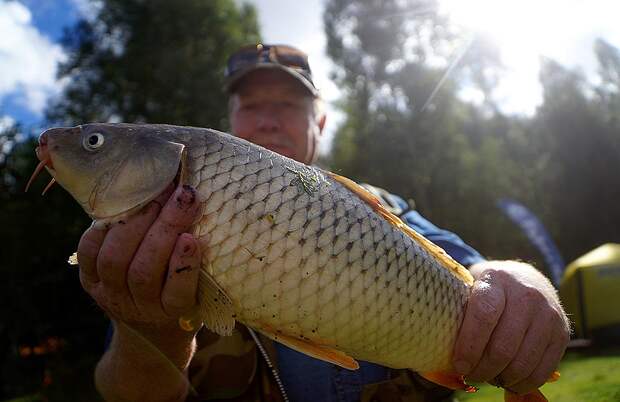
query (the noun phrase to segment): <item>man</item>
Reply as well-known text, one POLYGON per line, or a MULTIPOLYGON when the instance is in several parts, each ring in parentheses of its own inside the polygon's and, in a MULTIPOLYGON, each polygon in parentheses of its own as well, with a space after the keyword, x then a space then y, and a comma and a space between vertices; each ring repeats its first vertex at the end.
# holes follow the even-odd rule
MULTIPOLYGON (((282 400, 278 392, 274 392, 274 382, 247 331, 236 331, 232 337, 218 337, 205 330, 184 331, 178 326, 178 318, 194 308, 200 261, 199 245, 187 231, 199 210, 192 188, 169 189, 126 223, 106 230, 91 228, 84 233, 78 248, 81 281, 84 288, 109 315, 116 325, 110 345, 98 364, 95 375, 97 387, 107 400, 177 401, 185 399, 192 390, 195 398, 254 400, 262 394, 272 400, 282 400), (185 376, 178 373, 188 373, 194 387, 189 386, 185 376), (178 274, 177 267, 191 267, 178 274)), ((373 187, 369 187, 408 224, 441 246, 456 259, 468 267, 476 279, 455 348, 453 359, 455 369, 473 381, 490 381, 520 393, 531 391, 544 383, 561 359, 569 337, 568 321, 550 283, 530 265, 507 261, 487 261, 453 234, 440 230, 413 211, 409 211, 402 200, 373 187)), ((305 53, 291 47, 260 45, 242 49, 230 57, 226 73, 231 129, 235 135, 307 164, 315 160, 325 120, 305 53)), ((390 392, 389 400, 429 400, 436 391, 426 392, 430 385, 405 373, 395 373, 377 365, 365 364, 356 372, 350 372, 300 354, 281 345, 264 341, 259 345, 263 354, 275 359, 289 400, 358 400, 372 396, 380 400, 390 392)))

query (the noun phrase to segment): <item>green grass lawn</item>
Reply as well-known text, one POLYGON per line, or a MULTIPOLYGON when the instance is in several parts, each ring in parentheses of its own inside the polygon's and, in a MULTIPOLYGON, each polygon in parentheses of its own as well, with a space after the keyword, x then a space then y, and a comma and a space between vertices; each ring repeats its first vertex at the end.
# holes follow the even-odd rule
MULTIPOLYGON (((562 377, 556 382, 547 384, 540 389, 550 402, 620 402, 620 349, 598 351, 594 353, 586 351, 578 352, 567 352, 559 368, 562 377)), ((477 393, 469 394, 459 392, 458 401, 486 402, 497 401, 503 401, 503 390, 483 383, 477 393)))
MULTIPOLYGON (((572 351, 567 353, 560 366, 561 378, 555 383, 546 384, 541 389, 550 402, 620 402, 620 348, 594 351, 586 350, 578 352, 572 351)), ((60 388, 50 392, 47 398, 43 398, 39 393, 3 401, 7 402, 39 402, 45 400, 51 402, 72 400, 73 401, 93 401, 100 400, 92 391, 77 395, 74 389, 75 385, 70 388, 74 392, 69 392, 66 384, 58 384, 60 388)), ((503 390, 486 384, 474 384, 481 387, 478 392, 471 394, 459 392, 458 397, 459 402, 488 402, 503 401, 503 390)))

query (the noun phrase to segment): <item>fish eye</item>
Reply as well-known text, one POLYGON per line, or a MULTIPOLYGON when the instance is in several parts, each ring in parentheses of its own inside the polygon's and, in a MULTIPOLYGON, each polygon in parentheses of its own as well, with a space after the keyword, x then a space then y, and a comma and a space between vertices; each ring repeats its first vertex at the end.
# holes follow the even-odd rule
POLYGON ((83 143, 84 147, 88 150, 95 150, 102 146, 104 142, 104 135, 98 132, 94 133, 88 134, 84 139, 83 143))

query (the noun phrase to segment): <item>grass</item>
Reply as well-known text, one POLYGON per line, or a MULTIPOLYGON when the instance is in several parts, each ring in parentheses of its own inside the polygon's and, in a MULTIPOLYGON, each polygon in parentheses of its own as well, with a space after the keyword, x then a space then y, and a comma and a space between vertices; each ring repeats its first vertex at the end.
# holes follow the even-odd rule
MULTIPOLYGON (((620 348, 594 351, 586 350, 578 352, 572 351, 567 353, 560 366, 561 378, 555 383, 546 384, 541 389, 550 402, 620 402, 620 348)), ((7 400, 3 402, 27 402, 79 400, 99 400, 94 394, 83 391, 82 397, 77 396, 73 385, 70 389, 75 392, 68 392, 68 384, 58 384, 59 388, 46 397, 41 394, 33 394, 14 399, 7 400)), ((479 391, 472 394, 458 393, 458 402, 490 402, 503 401, 503 390, 494 387, 487 384, 474 384, 480 387, 479 391)))
MULTIPOLYGON (((620 349, 614 349, 594 352, 587 351, 577 352, 568 352, 560 364, 561 377, 557 382, 544 385, 541 390, 550 402, 620 402, 620 349)), ((459 391, 458 398, 460 402, 470 401, 480 402, 503 401, 503 390, 483 383, 478 392, 473 394, 466 394, 459 391)))

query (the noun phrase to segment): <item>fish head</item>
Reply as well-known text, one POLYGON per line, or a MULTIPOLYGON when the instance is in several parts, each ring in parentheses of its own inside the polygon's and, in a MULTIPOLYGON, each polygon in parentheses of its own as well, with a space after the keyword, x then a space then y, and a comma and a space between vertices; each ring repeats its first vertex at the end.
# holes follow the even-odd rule
POLYGON ((58 183, 70 193, 94 220, 107 220, 126 214, 143 206, 165 190, 168 185, 174 181, 181 168, 184 145, 176 141, 170 130, 158 130, 156 125, 109 124, 94 123, 68 128, 51 128, 41 134, 36 153, 41 162, 58 183))

